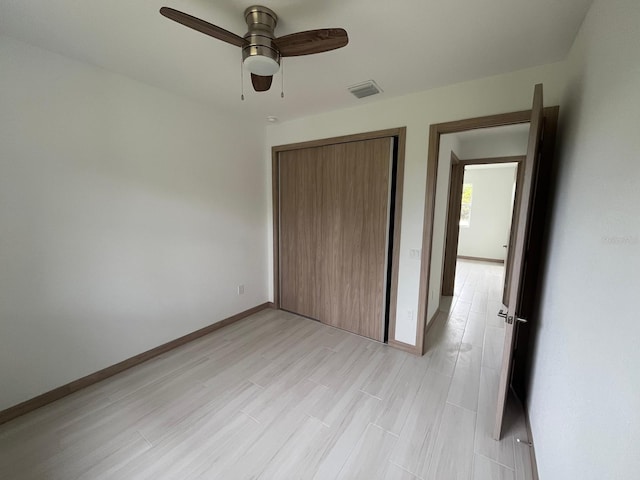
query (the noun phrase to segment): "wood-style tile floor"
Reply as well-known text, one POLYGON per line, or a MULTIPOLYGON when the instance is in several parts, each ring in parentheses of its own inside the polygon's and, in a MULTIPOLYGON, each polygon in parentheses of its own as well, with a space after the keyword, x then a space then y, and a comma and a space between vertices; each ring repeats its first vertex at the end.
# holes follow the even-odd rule
POLYGON ((497 442, 491 438, 504 327, 495 314, 499 308, 502 266, 467 261, 459 263, 455 297, 444 300, 445 307, 430 332, 429 354, 420 358, 283 311, 264 311, 0 427, 0 479, 157 479, 365 479, 440 480, 463 479, 531 479, 530 448, 514 441, 516 437, 527 439, 522 412, 512 407, 503 441, 497 442))

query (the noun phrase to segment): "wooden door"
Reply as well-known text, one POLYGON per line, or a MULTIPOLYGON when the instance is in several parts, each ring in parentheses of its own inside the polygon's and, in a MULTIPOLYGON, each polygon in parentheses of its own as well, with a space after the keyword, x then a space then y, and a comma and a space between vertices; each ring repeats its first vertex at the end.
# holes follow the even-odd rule
POLYGON ((321 209, 322 197, 321 187, 318 181, 320 177, 324 150, 320 147, 279 153, 280 169, 280 304, 282 309, 316 319, 320 319, 322 303, 320 288, 321 279, 320 244, 321 209))
POLYGON ((328 146, 323 174, 322 248, 322 293, 323 307, 321 321, 333 326, 380 341, 384 341, 384 325, 390 188, 391 154, 391 138, 383 138, 328 146))
POLYGON ((496 417, 494 435, 496 439, 500 439, 507 397, 509 389, 512 364, 515 333, 518 323, 523 320, 519 318, 519 305, 522 294, 522 282, 525 265, 526 247, 530 222, 531 208, 533 202, 536 178, 538 157, 540 150, 543 121, 543 91, 542 84, 535 85, 530 127, 528 146, 526 158, 521 166, 523 170, 522 175, 519 209, 515 225, 515 232, 512 246, 512 257, 509 269, 509 276, 510 280, 507 310, 503 312, 505 319, 505 334, 503 355, 498 392, 496 417))
POLYGON ((503 305, 508 306, 509 302, 509 295, 511 284, 511 276, 513 260, 513 247, 515 244, 515 237, 517 229, 520 208, 522 195, 522 188, 521 186, 524 180, 524 173, 525 169, 522 163, 519 163, 517 167, 517 173, 516 186, 512 211, 512 216, 506 254, 505 265, 505 270, 502 301, 503 305))
POLYGON ((384 341, 384 318, 385 314, 392 157, 392 138, 381 138, 286 152, 281 153, 279 158, 280 184, 280 294, 281 308, 313 318, 330 325, 380 341, 384 341))
POLYGON ((452 157, 452 162, 450 178, 448 212, 443 272, 442 291, 442 296, 453 296, 455 287, 455 278, 457 262, 457 255, 459 239, 462 195, 464 180, 464 165, 452 157))

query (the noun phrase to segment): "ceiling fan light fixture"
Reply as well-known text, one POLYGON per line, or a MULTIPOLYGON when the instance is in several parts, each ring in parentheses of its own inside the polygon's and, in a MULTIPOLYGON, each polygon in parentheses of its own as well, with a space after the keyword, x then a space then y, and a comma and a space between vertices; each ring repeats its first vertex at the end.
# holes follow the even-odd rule
POLYGON ((278 72, 280 66, 278 61, 268 56, 260 55, 253 55, 245 58, 243 62, 245 67, 253 74, 261 76, 271 76, 278 72))
POLYGON ((249 44, 242 49, 243 64, 251 73, 261 76, 271 76, 278 72, 280 65, 280 55, 275 47, 274 49, 273 40, 268 33, 258 32, 260 33, 250 33, 245 36, 245 39, 249 44))

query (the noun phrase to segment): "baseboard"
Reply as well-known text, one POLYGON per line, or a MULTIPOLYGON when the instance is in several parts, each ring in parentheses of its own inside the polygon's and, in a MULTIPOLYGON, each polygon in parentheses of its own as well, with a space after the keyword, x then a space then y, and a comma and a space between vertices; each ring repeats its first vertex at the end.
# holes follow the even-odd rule
POLYGON ((0 425, 11 420, 87 387, 169 351, 243 319, 253 314, 268 308, 273 308, 273 302, 266 302, 183 336, 130 358, 47 392, 1 411, 0 412, 0 425))
POLYGON ((435 323, 436 321, 437 316, 441 313, 440 306, 441 305, 439 305, 437 310, 435 311, 430 320, 427 324, 425 331, 425 338, 426 336, 426 335, 435 323))
POLYGON ((535 443, 533 437, 532 432, 528 410, 523 406, 526 426, 528 438, 531 445, 530 449, 531 457, 531 461, 533 480, 539 480, 537 465, 537 461, 535 453, 535 443))
MULTIPOLYGON (((415 345, 408 344, 394 339, 389 339, 387 343, 392 347, 406 352, 417 356, 421 356, 425 354, 424 348, 419 346, 415 345)), ((439 308, 438 308, 426 326, 424 334, 425 335, 425 339, 439 312, 439 308)))
POLYGON ((458 255, 457 258, 460 259, 468 260, 481 261, 495 263, 504 264, 504 260, 502 259, 496 259, 480 257, 458 255))
POLYGON ((438 307, 427 324, 424 331, 423 342, 423 344, 420 352, 421 356, 426 354, 426 343, 427 337, 431 329, 436 322, 436 319, 440 312, 441 312, 440 308, 441 304, 439 304, 438 307))
POLYGON ((417 346, 405 343, 397 340, 389 339, 387 343, 392 347, 406 352, 415 355, 420 356, 420 352, 417 346))
MULTIPOLYGON (((423 356, 426 352, 423 346, 412 345, 399 341, 390 339, 388 341, 388 345, 412 354, 418 356, 423 356)), ((427 324, 424 331, 424 337, 425 341, 430 329, 435 322, 436 317, 440 311, 440 304, 438 308, 431 318, 427 324)))

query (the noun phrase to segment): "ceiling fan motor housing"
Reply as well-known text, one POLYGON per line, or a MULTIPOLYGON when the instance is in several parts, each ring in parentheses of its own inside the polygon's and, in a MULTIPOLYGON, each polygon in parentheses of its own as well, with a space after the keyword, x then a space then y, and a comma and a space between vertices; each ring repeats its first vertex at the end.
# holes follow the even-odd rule
POLYGON ((247 33, 244 37, 249 44, 242 49, 243 63, 253 74, 264 76, 270 76, 274 74, 278 71, 280 63, 280 54, 274 43, 275 36, 274 31, 278 19, 276 13, 264 6, 250 6, 245 11, 245 20, 249 28, 247 33))

